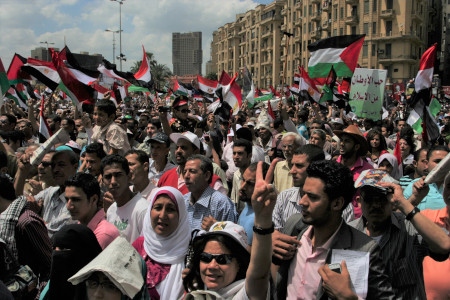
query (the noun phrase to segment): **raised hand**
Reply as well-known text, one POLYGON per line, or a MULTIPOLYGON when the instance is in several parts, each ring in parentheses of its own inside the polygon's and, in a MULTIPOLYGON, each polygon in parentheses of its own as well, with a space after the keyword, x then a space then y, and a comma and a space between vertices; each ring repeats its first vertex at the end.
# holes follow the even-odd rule
POLYGON ((252 204, 255 214, 255 224, 264 228, 270 227, 272 224, 272 214, 276 201, 277 197, 277 193, 267 177, 264 181, 264 178, 262 168, 264 162, 259 162, 257 166, 256 173, 256 179, 254 191, 251 198, 252 204))

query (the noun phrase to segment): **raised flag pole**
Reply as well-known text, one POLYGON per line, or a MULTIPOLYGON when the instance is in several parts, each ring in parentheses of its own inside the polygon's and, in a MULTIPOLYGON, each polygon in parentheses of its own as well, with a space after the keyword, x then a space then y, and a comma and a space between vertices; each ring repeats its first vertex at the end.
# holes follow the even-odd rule
POLYGON ((285 60, 284 64, 283 73, 282 86, 281 97, 285 96, 284 86, 286 83, 287 64, 287 61, 288 49, 290 37, 294 36, 294 34, 286 31, 283 31, 283 35, 286 36, 285 41, 285 60))

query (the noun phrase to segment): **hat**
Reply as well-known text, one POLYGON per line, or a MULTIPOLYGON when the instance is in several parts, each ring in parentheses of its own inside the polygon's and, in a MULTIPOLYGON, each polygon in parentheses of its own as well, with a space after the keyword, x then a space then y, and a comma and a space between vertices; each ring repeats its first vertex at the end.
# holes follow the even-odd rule
POLYGON ((188 103, 188 98, 185 96, 181 95, 181 96, 176 97, 174 101, 173 102, 172 107, 175 108, 185 105, 189 104, 188 103))
POLYGON ((255 128, 256 129, 258 129, 262 127, 267 129, 267 130, 271 131, 273 129, 271 129, 269 124, 264 122, 261 122, 257 124, 255 128))
POLYGON ((331 123, 339 124, 344 125, 344 123, 342 119, 340 118, 335 118, 331 120, 331 123))
POLYGON ((250 126, 255 127, 255 123, 251 121, 249 122, 248 123, 247 121, 246 126, 250 126))
POLYGON ((101 272, 110 279, 113 284, 124 294, 131 298, 133 298, 141 289, 144 284, 144 278, 142 274, 142 265, 141 258, 139 254, 124 237, 119 236, 110 244, 95 258, 75 274, 67 280, 75 285, 76 285, 88 279, 94 272, 101 272))
POLYGON ((362 172, 361 173, 358 178, 355 182, 354 187, 358 189, 366 186, 370 186, 379 189, 382 193, 387 193, 388 190, 384 187, 378 184, 382 182, 394 183, 398 184, 398 181, 397 181, 389 175, 386 171, 377 169, 370 169, 362 172))
POLYGON ((198 137, 194 133, 187 131, 188 132, 180 133, 174 133, 170 134, 170 139, 176 144, 180 138, 186 139, 187 140, 191 143, 197 147, 197 149, 200 149, 200 141, 198 137))
POLYGON ((74 152, 79 153, 81 152, 82 148, 79 144, 72 140, 71 140, 65 144, 67 146, 71 148, 74 152))
POLYGON ((162 144, 166 144, 167 147, 171 146, 170 145, 170 140, 169 136, 162 132, 158 132, 152 136, 148 141, 147 143, 149 144, 153 142, 159 143, 162 144))
POLYGON ((261 113, 261 110, 259 109, 258 108, 255 112, 255 114, 257 114, 261 113))
POLYGON ((350 125, 343 130, 335 130, 334 133, 335 134, 341 139, 342 139, 342 135, 346 134, 349 135, 356 140, 356 141, 360 146, 359 153, 358 153, 360 156, 365 155, 368 151, 369 147, 367 141, 363 135, 357 125, 350 125))
POLYGON ((227 236, 232 238, 245 249, 248 251, 249 250, 248 239, 245 229, 241 226, 230 221, 221 221, 213 224, 210 228, 208 232, 202 234, 197 236, 197 238, 202 238, 207 237, 213 235, 220 235, 227 236))
POLYGON ((340 142, 340 140, 338 136, 334 135, 332 136, 332 140, 336 142, 340 142))

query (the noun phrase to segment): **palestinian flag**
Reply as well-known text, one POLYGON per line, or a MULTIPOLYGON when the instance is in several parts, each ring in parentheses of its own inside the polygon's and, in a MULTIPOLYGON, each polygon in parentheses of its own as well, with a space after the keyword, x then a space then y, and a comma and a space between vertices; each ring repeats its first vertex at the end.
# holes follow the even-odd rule
POLYGON ((323 103, 327 101, 333 101, 334 99, 334 89, 336 82, 336 73, 333 67, 332 65, 328 75, 326 83, 325 84, 322 89, 322 94, 319 103, 323 103))
POLYGON ((41 101, 40 111, 39 128, 39 143, 43 143, 53 135, 44 115, 45 104, 45 100, 44 96, 42 96, 41 101))
POLYGON ((247 100, 247 105, 249 108, 253 108, 255 101, 255 88, 253 83, 252 81, 250 90, 245 99, 247 100))
POLYGON ((136 79, 136 80, 145 82, 145 84, 148 84, 151 80, 150 66, 150 62, 148 57, 146 53, 143 45, 142 44, 143 54, 143 58, 139 69, 134 75, 134 76, 136 79))
MULTIPOLYGON (((10 85, 5 69, 2 62, 1 57, 0 60, 0 97, 3 98, 3 97, 9 89, 10 85)), ((3 104, 3 102, 0 103, 3 104)))
POLYGON ((188 96, 189 92, 189 90, 184 87, 184 86, 179 83, 177 79, 174 79, 173 82, 173 88, 172 88, 174 93, 178 95, 188 96))
POLYGON ((203 77, 199 75, 197 75, 197 80, 199 89, 205 93, 210 94, 214 94, 218 86, 218 81, 208 79, 203 77))
POLYGON ((10 82, 10 84, 15 84, 20 82, 24 82, 26 80, 31 80, 31 79, 30 75, 25 72, 21 69, 27 61, 27 59, 15 53, 15 54, 11 62, 7 72, 7 76, 10 82))
POLYGON ((308 45, 308 50, 310 51, 311 55, 308 65, 308 73, 311 78, 326 78, 332 66, 334 66, 337 77, 352 77, 354 71, 357 65, 357 59, 364 41, 365 35, 346 35, 344 36, 337 36, 323 39, 308 45))
POLYGON ((419 66, 419 70, 415 79, 415 90, 412 96, 412 100, 410 106, 412 109, 408 118, 407 121, 413 128, 417 132, 422 134, 422 140, 426 143, 432 143, 438 139, 440 135, 440 130, 434 119, 433 113, 437 110, 436 100, 432 100, 431 95, 431 85, 433 74, 434 66, 436 59, 436 53, 437 43, 436 43, 425 51, 421 58, 419 66))

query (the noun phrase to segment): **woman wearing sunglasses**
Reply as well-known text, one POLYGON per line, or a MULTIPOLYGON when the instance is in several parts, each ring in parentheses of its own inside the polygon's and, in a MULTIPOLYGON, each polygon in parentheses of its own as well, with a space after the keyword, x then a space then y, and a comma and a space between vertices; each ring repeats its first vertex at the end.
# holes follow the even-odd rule
POLYGON ((193 255, 191 259, 191 268, 183 280, 184 287, 188 293, 184 299, 210 299, 208 297, 213 295, 219 299, 269 299, 269 272, 271 261, 271 234, 274 228, 271 218, 276 199, 276 193, 272 185, 263 180, 262 163, 257 166, 255 188, 252 197, 252 204, 255 214, 253 242, 250 255, 246 232, 243 227, 228 221, 214 223, 208 232, 198 235, 193 241, 193 255))

